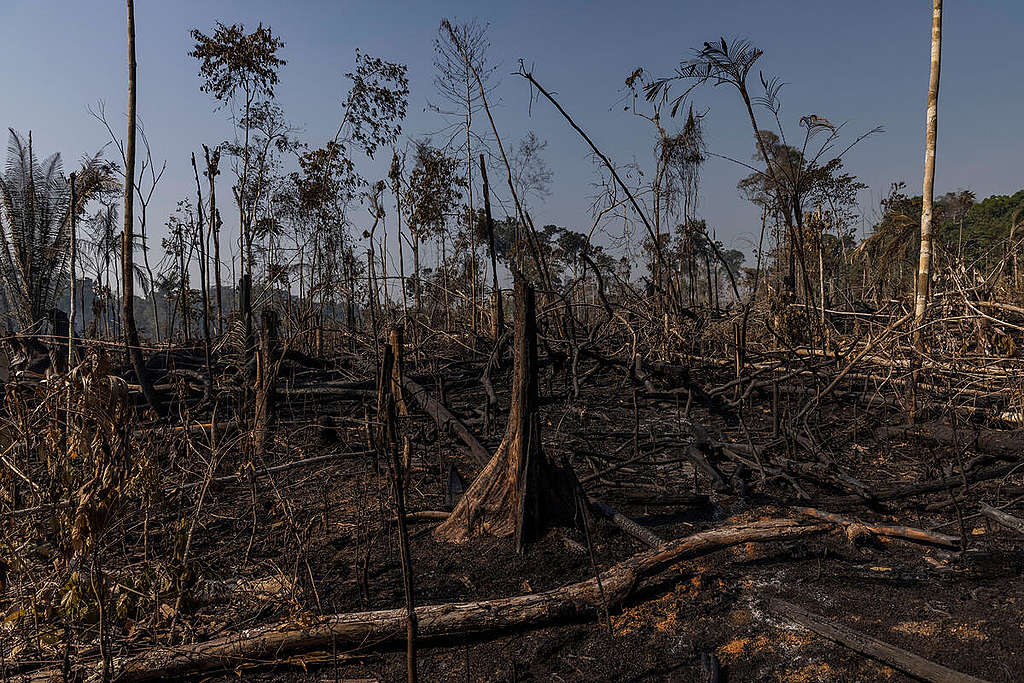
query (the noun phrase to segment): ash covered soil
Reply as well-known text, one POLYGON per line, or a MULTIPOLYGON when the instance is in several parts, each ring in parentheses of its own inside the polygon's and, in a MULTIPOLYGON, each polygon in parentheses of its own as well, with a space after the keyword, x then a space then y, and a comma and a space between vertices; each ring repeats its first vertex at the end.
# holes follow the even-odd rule
MULTIPOLYGON (((720 664, 720 681, 913 681, 902 672, 807 630, 773 610, 769 601, 778 598, 939 664, 987 680, 1016 681, 1024 645, 1022 567, 1024 539, 978 515, 976 503, 1009 504, 1021 493, 1021 474, 874 504, 852 499, 849 492, 803 480, 798 483, 811 500, 802 500, 783 477, 746 472, 742 491, 716 492, 685 456, 693 418, 725 442, 775 444, 769 397, 752 395, 741 426, 702 405, 635 399, 618 371, 596 367, 578 399, 567 399, 560 378, 542 371, 544 445, 548 455, 569 457, 581 479, 644 452, 651 456, 585 483, 589 496, 607 502, 665 540, 736 522, 793 516, 793 506, 808 505, 869 522, 890 522, 955 535, 966 548, 945 547, 835 529, 827 534, 798 541, 742 545, 681 563, 649 581, 608 617, 598 608, 589 618, 537 628, 422 642, 417 646, 420 680, 448 681, 710 680, 708 654, 720 664), (708 495, 707 502, 673 504, 672 499, 695 493, 708 495)), ((196 555, 204 580, 238 581, 239 554, 247 553, 246 576, 283 576, 284 588, 265 596, 239 595, 201 605, 179 616, 186 638, 200 640, 242 627, 276 621, 300 623, 313 615, 398 607, 404 604, 396 535, 386 479, 374 472, 371 455, 286 471, 275 477, 276 494, 258 489, 254 526, 248 485, 230 485, 212 493, 208 525, 197 539, 196 555), (281 519, 282 500, 292 521, 281 519)), ((410 527, 417 605, 495 598, 537 592, 590 578, 595 574, 584 536, 578 530, 554 529, 517 556, 509 539, 478 538, 461 545, 435 542, 430 521, 410 527)), ((876 437, 878 426, 901 422, 900 416, 834 399, 810 414, 810 432, 833 464, 871 489, 883 491, 951 475, 971 451, 876 437)), ((410 511, 451 509, 450 466, 468 483, 480 468, 451 434, 411 407, 401 429, 412 438, 412 463, 407 506, 410 511)), ((247 662, 221 679, 310 681, 405 679, 404 643, 385 650, 296 652, 273 668, 247 662)), ((366 447, 363 419, 357 410, 334 412, 325 444, 323 416, 331 407, 313 404, 290 407, 302 428, 284 416, 275 434, 268 464, 366 447)), ((493 452, 503 433, 502 415, 485 415, 486 396, 477 382, 453 380, 442 390, 447 403, 493 452)), ((594 560, 602 570, 647 548, 597 515, 591 517, 594 560)), ((788 458, 805 459, 790 443, 771 446, 788 458)), ((795 412, 806 397, 783 395, 779 403, 795 412)), ((728 460, 719 463, 724 475, 736 474, 728 460)))

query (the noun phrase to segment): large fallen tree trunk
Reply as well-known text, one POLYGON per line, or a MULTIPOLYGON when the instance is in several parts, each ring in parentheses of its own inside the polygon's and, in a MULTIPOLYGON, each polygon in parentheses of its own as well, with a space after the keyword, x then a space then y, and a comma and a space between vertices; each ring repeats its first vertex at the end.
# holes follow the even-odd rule
MULTIPOLYGON (((678 562, 742 543, 791 540, 823 532, 829 526, 804 524, 796 520, 783 518, 728 526, 691 535, 634 556, 605 570, 599 577, 538 593, 489 600, 422 606, 415 608, 419 638, 434 638, 536 626, 554 621, 590 617, 621 605, 643 579, 657 574, 678 562)), ((364 650, 404 640, 407 612, 404 608, 331 615, 305 626, 287 622, 258 627, 192 645, 160 646, 116 663, 117 681, 145 681, 176 678, 205 671, 235 667, 244 662, 273 660, 289 652, 337 646, 364 650)), ((60 675, 59 669, 32 673, 24 680, 45 681, 60 675)))

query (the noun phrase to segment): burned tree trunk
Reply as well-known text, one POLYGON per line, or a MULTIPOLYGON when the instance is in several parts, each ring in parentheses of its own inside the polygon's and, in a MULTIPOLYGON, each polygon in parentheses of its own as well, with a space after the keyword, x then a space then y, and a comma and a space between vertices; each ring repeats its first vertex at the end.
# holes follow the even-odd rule
POLYGON ((122 236, 122 252, 121 257, 123 289, 122 310, 125 346, 146 400, 153 412, 161 416, 165 412, 163 402, 154 387, 145 365, 134 315, 134 283, 135 273, 133 261, 134 244, 133 237, 134 221, 133 206, 135 187, 136 104, 137 79, 136 68, 134 5, 132 0, 127 0, 128 43, 129 53, 129 100, 128 133, 125 146, 124 225, 122 236))
POLYGON ((391 392, 395 399, 398 416, 408 416, 408 409, 404 397, 403 385, 404 381, 404 332, 402 327, 395 327, 390 331, 389 344, 394 358, 391 373, 391 392))
POLYGON ((574 517, 574 487, 578 486, 570 468, 552 463, 544 453, 541 440, 538 394, 535 298, 533 289, 520 278, 515 283, 515 364, 509 420, 504 439, 491 459, 464 495, 449 518, 434 531, 434 539, 461 542, 476 535, 485 534, 502 537, 514 535, 518 553, 524 544, 537 537, 548 527, 572 522, 574 517))
POLYGON ((928 93, 926 120, 926 147, 921 219, 921 236, 919 265, 915 288, 915 314, 913 340, 916 348, 924 351, 923 328, 927 311, 927 304, 931 274, 932 238, 932 216, 937 128, 937 110, 941 57, 942 0, 933 0, 933 17, 932 24, 930 74, 928 93))
POLYGON ((401 328, 394 328, 391 334, 391 345, 384 347, 379 380, 377 414, 378 428, 377 442, 378 464, 383 454, 388 458, 396 509, 396 520, 399 533, 399 548, 406 605, 407 659, 407 678, 410 683, 415 683, 417 676, 415 644, 417 627, 411 558, 410 554, 405 502, 405 477, 407 473, 398 455, 398 419, 393 371, 398 367, 398 357, 393 350, 401 350, 401 328))
POLYGON ((490 257, 493 286, 492 294, 493 298, 492 333, 495 343, 499 341, 504 324, 501 295, 498 278, 494 234, 494 230, 489 197, 489 190, 483 153, 480 157, 481 176, 483 181, 483 188, 486 223, 490 257))
POLYGON ((275 385, 280 362, 276 349, 278 334, 279 320, 275 311, 266 308, 263 313, 263 323, 260 336, 260 343, 257 352, 257 371, 253 441, 256 453, 263 452, 271 423, 274 418, 276 399, 275 385))
POLYGON ((220 231, 220 216, 216 208, 215 178, 219 173, 218 169, 220 156, 220 148, 215 148, 212 153, 206 144, 203 145, 207 170, 203 173, 209 180, 209 210, 208 235, 212 236, 214 249, 213 258, 213 264, 216 294, 217 318, 217 333, 223 333, 223 309, 219 235, 220 231))

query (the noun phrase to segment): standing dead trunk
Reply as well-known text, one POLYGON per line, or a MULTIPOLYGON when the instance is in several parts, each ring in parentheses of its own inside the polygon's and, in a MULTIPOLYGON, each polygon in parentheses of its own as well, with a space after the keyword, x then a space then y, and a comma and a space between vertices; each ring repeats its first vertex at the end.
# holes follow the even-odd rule
POLYGON ((520 277, 515 284, 515 366, 508 426, 504 439, 494 455, 463 496, 449 518, 434 531, 434 539, 461 542, 481 533, 501 537, 514 535, 517 553, 521 551, 524 544, 537 537, 549 526, 574 523, 574 488, 578 485, 569 467, 552 464, 542 449, 538 394, 535 297, 533 289, 520 277))
POLYGON ((396 234, 396 238, 399 263, 399 277, 403 319, 408 321, 407 286, 404 263, 404 252, 402 232, 402 213, 400 175, 397 154, 393 161, 393 167, 395 170, 393 174, 394 182, 393 189, 393 193, 396 206, 396 219, 397 223, 396 234))
POLYGON ((391 391, 395 399, 396 408, 400 416, 408 416, 408 410, 403 394, 404 371, 403 328, 396 327, 391 330, 389 344, 394 358, 391 373, 392 380, 391 385, 391 391))
POLYGON ((492 335, 496 343, 500 338, 504 322, 504 318, 501 295, 498 279, 495 248, 494 231, 489 195, 489 189, 484 159, 484 155, 480 153, 480 160, 481 176, 483 184, 483 191, 486 223, 490 254, 493 288, 493 306, 492 335))
POLYGON ((129 55, 129 99, 128 132, 125 150, 124 222, 122 238, 122 268, 123 290, 122 307, 125 341, 132 364, 148 405, 156 414, 162 414, 162 405, 146 370, 134 315, 134 293, 133 232, 134 224, 133 203, 135 188, 135 152, 137 111, 136 106, 136 93, 137 89, 134 10, 133 0, 127 0, 128 47, 129 55))
POLYGON ((419 235, 413 234, 413 265, 415 286, 414 295, 415 305, 417 317, 422 314, 422 310, 421 291, 422 287, 420 277, 419 246, 419 235))
POLYGON ((378 463, 382 455, 387 454, 396 508, 396 520, 399 533, 399 548, 405 598, 406 602, 407 676, 408 683, 415 683, 417 676, 415 645, 417 626, 411 557, 410 553, 405 504, 405 473, 398 454, 398 433, 396 403, 395 384, 391 381, 398 366, 398 358, 392 350, 401 348, 400 330, 396 328, 392 332, 391 339, 392 345, 385 347, 380 369, 378 393, 377 419, 379 426, 377 441, 378 463))
POLYGON ((933 0, 933 8, 930 71, 926 120, 926 139, 925 162, 922 202, 920 258, 915 291, 914 344, 919 350, 923 350, 923 338, 922 333, 925 320, 931 270, 932 242, 932 222, 937 125, 937 109, 940 72, 941 50, 942 0, 933 0))
POLYGON ((181 226, 178 236, 179 258, 179 307, 181 314, 183 333, 185 342, 190 341, 190 327, 188 293, 188 269, 186 261, 186 256, 185 237, 184 233, 185 227, 181 226))
MULTIPOLYGON (((73 366, 73 350, 74 324, 76 311, 75 304, 75 281, 76 271, 75 267, 76 249, 76 217, 74 208, 76 204, 76 175, 73 171, 69 177, 70 198, 69 203, 69 277, 70 281, 69 294, 69 316, 67 370, 69 374, 73 366)), ((70 403, 67 411, 70 415, 70 403)))
POLYGON ((197 190, 197 230, 196 235, 199 248, 199 261, 201 296, 203 308, 203 319, 204 353, 208 379, 211 389, 214 385, 214 378, 212 369, 210 320, 211 310, 208 283, 208 256, 204 237, 203 218, 203 205, 199 175, 194 153, 192 152, 191 159, 197 190))
POLYGON ((215 178, 219 173, 218 169, 220 154, 220 149, 215 149, 212 153, 206 144, 203 145, 207 170, 204 174, 208 177, 209 185, 209 231, 213 241, 213 265, 216 293, 217 319, 217 327, 218 333, 223 333, 222 283, 221 278, 220 250, 219 245, 220 217, 216 207, 215 178))

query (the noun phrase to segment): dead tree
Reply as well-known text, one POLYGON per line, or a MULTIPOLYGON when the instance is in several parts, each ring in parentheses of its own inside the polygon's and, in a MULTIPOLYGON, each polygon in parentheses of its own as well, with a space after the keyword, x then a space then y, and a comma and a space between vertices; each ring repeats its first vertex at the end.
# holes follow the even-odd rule
POLYGON ((391 345, 384 347, 379 379, 377 414, 378 430, 376 447, 378 464, 383 454, 388 457, 396 508, 396 520, 399 533, 399 546, 406 606, 407 655, 407 678, 410 683, 417 681, 415 644, 417 627, 411 558, 410 554, 405 501, 405 477, 407 472, 398 456, 398 417, 396 401, 394 372, 398 367, 399 358, 393 350, 401 350, 401 328, 394 328, 391 334, 391 345))
POLYGON ((498 279, 493 222, 490 203, 489 188, 483 154, 480 154, 480 165, 483 188, 485 215, 493 284, 493 293, 492 335, 496 343, 499 341, 504 323, 502 305, 501 292, 498 279))
POLYGON ((220 216, 216 208, 215 178, 219 173, 220 148, 215 148, 212 153, 205 143, 203 146, 206 163, 206 170, 204 174, 209 180, 209 210, 208 235, 212 236, 214 249, 213 258, 213 264, 216 293, 217 317, 217 327, 218 333, 223 333, 223 321, 222 288, 220 254, 220 216))
POLYGON ((137 89, 134 8, 132 0, 127 0, 128 46, 129 76, 128 80, 129 98, 128 133, 125 149, 124 228, 122 235, 122 264, 123 292, 122 308, 126 348, 146 400, 152 410, 159 415, 163 414, 164 406, 146 370, 134 314, 134 280, 135 274, 133 260, 134 243, 133 239, 134 219, 133 211, 136 132, 136 93, 137 89))
POLYGON ((505 437, 493 456, 463 496, 449 518, 434 531, 434 539, 461 542, 481 534, 505 537, 514 535, 517 553, 521 551, 524 544, 537 537, 550 526, 574 523, 576 479, 567 465, 557 465, 549 460, 542 449, 538 395, 536 321, 534 289, 518 277, 515 286, 515 326, 514 349, 515 363, 509 419, 505 437))
POLYGON ((922 330, 925 321, 931 274, 932 236, 932 215, 937 126, 937 110, 941 55, 942 0, 933 0, 933 13, 931 43, 930 75, 928 93, 926 121, 926 148, 921 220, 921 241, 918 273, 915 286, 915 300, 914 343, 919 350, 924 350, 922 330))

